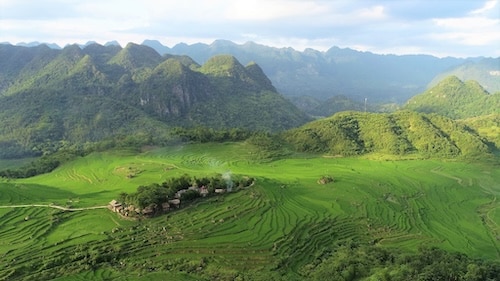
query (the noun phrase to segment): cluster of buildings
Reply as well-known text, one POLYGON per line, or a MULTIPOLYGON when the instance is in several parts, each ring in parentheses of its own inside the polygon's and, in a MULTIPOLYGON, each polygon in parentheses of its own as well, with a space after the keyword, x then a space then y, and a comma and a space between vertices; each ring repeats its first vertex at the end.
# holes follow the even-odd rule
MULTIPOLYGON (((174 198, 167 201, 158 206, 155 204, 150 205, 142 209, 137 206, 132 205, 128 205, 123 202, 120 202, 114 199, 108 203, 108 209, 125 217, 136 217, 137 215, 141 215, 151 217, 158 213, 163 213, 167 212, 171 210, 180 208, 181 204, 181 199, 185 193, 190 191, 197 192, 202 197, 208 196, 209 192, 208 188, 204 186, 200 187, 191 186, 190 188, 180 190, 175 193, 174 198)), ((222 194, 226 192, 226 189, 219 188, 214 190, 214 194, 222 194)))

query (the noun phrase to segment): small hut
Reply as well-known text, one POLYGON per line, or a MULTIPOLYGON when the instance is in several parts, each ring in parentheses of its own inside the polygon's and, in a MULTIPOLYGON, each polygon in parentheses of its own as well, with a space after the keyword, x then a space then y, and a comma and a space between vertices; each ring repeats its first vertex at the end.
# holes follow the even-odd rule
POLYGON ((162 204, 162 209, 163 211, 167 211, 170 210, 170 204, 167 202, 163 203, 162 204))
POLYGON ((171 199, 173 200, 169 200, 168 203, 170 206, 171 207, 180 208, 181 201, 179 200, 181 199, 171 199))
POLYGON ((119 212, 122 208, 122 204, 117 201, 113 199, 113 200, 109 202, 108 207, 108 208, 114 212, 119 212))
POLYGON ((151 206, 148 206, 143 209, 142 210, 142 214, 145 216, 152 216, 154 213, 154 206, 150 205, 151 206))
POLYGON ((209 193, 208 187, 207 189, 205 186, 202 186, 199 191, 201 196, 204 197, 206 197, 209 193))

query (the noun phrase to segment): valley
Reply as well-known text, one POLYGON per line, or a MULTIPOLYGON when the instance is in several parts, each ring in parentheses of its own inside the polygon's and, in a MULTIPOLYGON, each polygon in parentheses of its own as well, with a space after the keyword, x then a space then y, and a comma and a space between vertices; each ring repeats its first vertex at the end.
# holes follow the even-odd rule
POLYGON ((141 152, 119 149, 93 153, 66 163, 52 172, 25 179, 1 181, 0 205, 45 205, 52 204, 69 208, 85 208, 105 205, 121 192, 133 192, 137 187, 184 175, 203 176, 227 172, 254 177, 256 181, 252 187, 232 193, 198 200, 178 210, 150 219, 135 221, 125 220, 105 208, 73 212, 43 207, 21 208, 1 208, 0 274, 4 280, 44 279, 69 280, 163 280, 169 278, 180 280, 229 280, 238 276, 256 280, 309 280, 305 270, 318 258, 322 259, 341 244, 354 242, 396 252, 415 253, 423 245, 466 254, 471 257, 496 261, 500 256, 500 211, 497 199, 500 194, 500 171, 497 165, 450 160, 384 160, 368 155, 357 157, 325 157, 321 154, 301 153, 274 160, 257 161, 253 155, 254 148, 246 142, 191 144, 152 148, 141 152), (323 185, 316 182, 324 175, 331 175, 335 181, 323 185), (130 168, 138 172, 132 179, 119 171, 130 168))
POLYGON ((251 42, 241 45, 219 40, 211 44, 179 45, 166 50, 156 43, 143 44, 69 45, 57 50, 45 45, 26 47, 0 43, 0 280, 331 280, 335 281, 408 280, 496 280, 500 273, 500 160, 500 95, 494 70, 498 58, 439 58, 423 55, 379 55, 334 47, 325 52, 266 47, 251 42))

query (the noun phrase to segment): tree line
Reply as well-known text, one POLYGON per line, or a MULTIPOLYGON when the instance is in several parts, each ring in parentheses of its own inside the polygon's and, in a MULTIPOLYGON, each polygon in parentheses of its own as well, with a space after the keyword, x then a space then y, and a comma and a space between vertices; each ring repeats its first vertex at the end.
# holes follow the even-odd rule
POLYGON ((28 164, 15 169, 0 170, 0 177, 9 178, 27 178, 42 174, 51 172, 62 164, 77 157, 82 157, 93 152, 98 152, 113 149, 123 149, 134 150, 139 152, 142 147, 147 145, 154 146, 162 146, 179 144, 188 142, 193 143, 220 142, 243 141, 249 138, 265 134, 260 132, 254 132, 240 128, 224 129, 219 130, 198 126, 200 127, 187 128, 177 127, 172 129, 169 135, 159 135, 142 133, 126 135, 118 135, 95 142, 73 143, 65 141, 41 144, 40 147, 30 151, 25 151, 19 146, 12 142, 0 142, 0 159, 20 158, 32 156, 39 157, 28 164))
POLYGON ((301 269, 300 274, 307 280, 355 281, 360 280, 403 281, 409 280, 420 281, 496 281, 500 275, 500 264, 495 261, 489 261, 472 258, 460 253, 449 252, 433 247, 420 247, 415 254, 406 254, 400 253, 396 250, 391 250, 369 245, 361 245, 350 241, 339 246, 321 259, 316 260, 301 269))
POLYGON ((162 213, 162 205, 174 199, 178 199, 182 202, 188 202, 203 196, 211 196, 215 194, 217 190, 231 191, 232 190, 249 186, 254 182, 254 178, 243 176, 236 176, 229 173, 224 174, 219 174, 212 176, 200 177, 190 176, 186 174, 179 177, 171 178, 161 183, 155 183, 147 185, 142 185, 137 188, 136 192, 131 193, 121 192, 118 196, 118 201, 125 206, 133 206, 143 210, 148 207, 152 213, 162 213), (201 189, 204 189, 206 192, 202 194, 201 189))

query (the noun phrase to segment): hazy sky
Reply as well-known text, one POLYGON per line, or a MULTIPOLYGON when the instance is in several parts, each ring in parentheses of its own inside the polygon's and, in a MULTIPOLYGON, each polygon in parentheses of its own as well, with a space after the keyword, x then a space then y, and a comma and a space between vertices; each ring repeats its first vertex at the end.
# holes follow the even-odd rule
POLYGON ((0 0, 0 42, 18 43, 35 41, 56 43, 63 46, 69 43, 84 43, 91 40, 100 43, 116 40, 123 45, 129 42, 141 43, 146 39, 155 39, 170 47, 180 42, 191 43, 201 42, 210 43, 216 39, 225 39, 240 43, 248 41, 279 47, 292 47, 298 50, 312 48, 323 51, 333 46, 346 47, 364 51, 400 54, 422 53, 440 56, 500 56, 500 0, 292 0, 54 0, 0 0))

